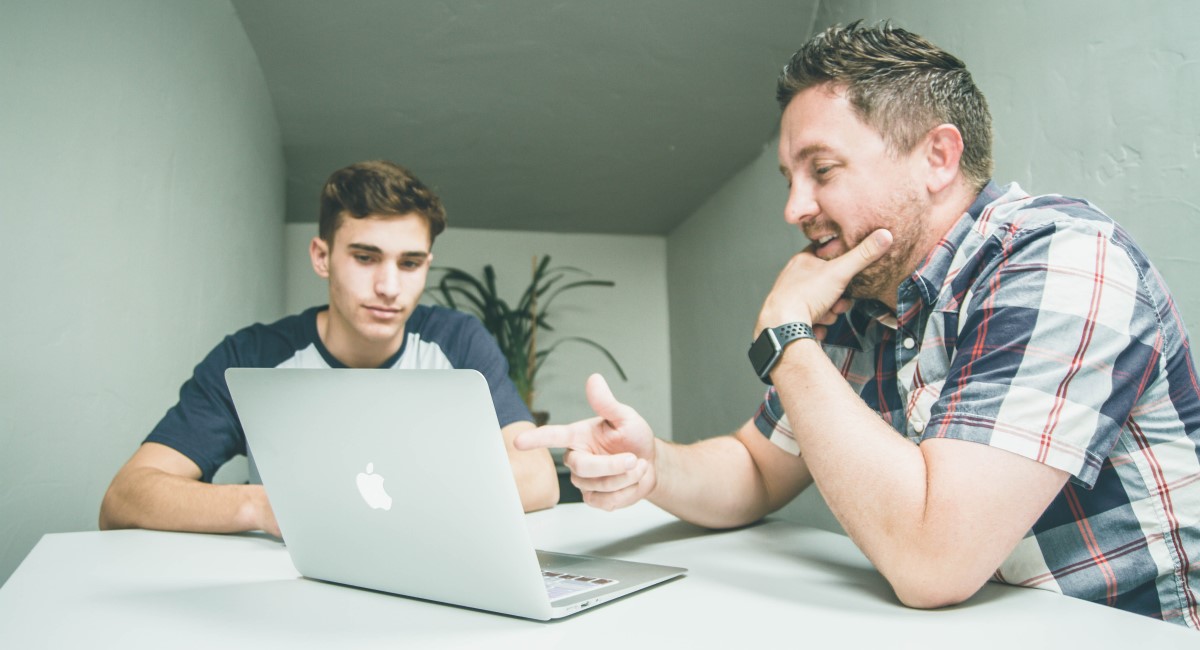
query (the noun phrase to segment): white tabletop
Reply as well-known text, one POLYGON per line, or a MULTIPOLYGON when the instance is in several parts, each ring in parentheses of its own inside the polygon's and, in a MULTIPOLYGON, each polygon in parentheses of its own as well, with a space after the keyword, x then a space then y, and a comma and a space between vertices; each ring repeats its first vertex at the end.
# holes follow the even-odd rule
POLYGON ((965 605, 938 611, 916 611, 900 606, 884 580, 846 537, 776 520, 736 531, 710 532, 685 524, 646 503, 611 514, 574 503, 527 516, 534 543, 548 550, 605 555, 689 567, 688 576, 559 621, 540 623, 301 579, 280 542, 261 535, 232 536, 130 531, 53 534, 43 538, 0 591, 0 648, 120 647, 124 648, 323 647, 370 648, 739 648, 815 647, 958 648, 1200 648, 1199 632, 1043 591, 989 585, 965 605))

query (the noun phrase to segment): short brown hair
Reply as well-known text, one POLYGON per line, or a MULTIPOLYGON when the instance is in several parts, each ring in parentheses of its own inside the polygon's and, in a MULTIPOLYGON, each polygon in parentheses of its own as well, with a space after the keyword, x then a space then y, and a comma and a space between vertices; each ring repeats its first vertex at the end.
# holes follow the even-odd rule
POLYGON ((964 149, 960 165, 965 178, 978 192, 987 183, 993 172, 991 119, 986 100, 973 81, 963 62, 919 36, 884 21, 875 27, 864 27, 857 21, 845 27, 836 25, 813 37, 794 54, 779 76, 776 97, 783 110, 798 93, 811 87, 828 84, 845 89, 847 98, 863 122, 880 133, 895 154, 909 152, 931 128, 946 122, 957 127, 963 139, 964 149))
POLYGON ((407 169, 390 161, 377 160, 357 163, 335 171, 324 184, 320 199, 319 236, 331 244, 343 217, 364 218, 371 215, 396 215, 418 214, 426 220, 429 230, 431 243, 446 227, 445 211, 439 198, 407 169))

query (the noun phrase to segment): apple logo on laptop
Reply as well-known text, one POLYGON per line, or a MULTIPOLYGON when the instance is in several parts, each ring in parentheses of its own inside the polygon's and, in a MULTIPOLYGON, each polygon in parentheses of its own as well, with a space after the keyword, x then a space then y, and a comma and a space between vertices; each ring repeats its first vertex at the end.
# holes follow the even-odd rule
POLYGON ((358 489, 365 502, 373 509, 391 510, 392 499, 383 486, 385 477, 374 473, 373 463, 368 462, 365 473, 358 473, 356 482, 358 489))

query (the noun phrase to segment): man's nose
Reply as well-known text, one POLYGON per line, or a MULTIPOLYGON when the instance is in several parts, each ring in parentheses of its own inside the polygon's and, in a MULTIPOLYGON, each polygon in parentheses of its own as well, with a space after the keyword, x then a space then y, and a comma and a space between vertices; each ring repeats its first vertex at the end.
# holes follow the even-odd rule
POLYGON ((794 181, 789 188, 789 193, 784 212, 785 221, 790 224, 797 225, 802 225, 804 221, 810 219, 819 213, 819 207, 815 199, 815 193, 810 183, 799 181, 794 181))
POLYGON ((375 282, 375 290, 378 296, 393 298, 398 295, 400 286, 400 271, 391 265, 383 264, 380 268, 376 275, 375 282))

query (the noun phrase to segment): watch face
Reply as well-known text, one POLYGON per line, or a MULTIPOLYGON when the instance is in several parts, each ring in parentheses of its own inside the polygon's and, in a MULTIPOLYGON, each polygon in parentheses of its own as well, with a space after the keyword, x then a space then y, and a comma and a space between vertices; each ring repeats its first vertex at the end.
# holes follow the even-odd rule
POLYGON ((756 375, 767 382, 768 372, 774 364, 779 352, 779 347, 773 332, 770 328, 765 328, 751 346, 748 352, 748 356, 756 375))

